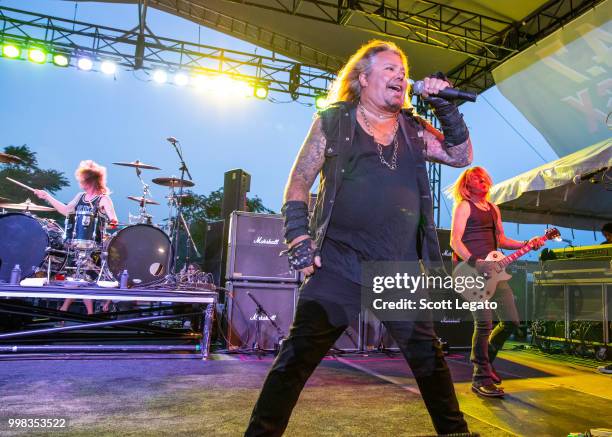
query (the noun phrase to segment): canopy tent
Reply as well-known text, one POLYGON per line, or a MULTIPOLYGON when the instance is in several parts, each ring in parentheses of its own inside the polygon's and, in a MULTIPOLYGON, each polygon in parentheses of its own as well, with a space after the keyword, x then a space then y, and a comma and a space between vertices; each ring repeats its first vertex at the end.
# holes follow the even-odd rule
POLYGON ((497 184, 491 190, 491 201, 498 205, 502 212, 505 221, 520 223, 548 224, 579 229, 599 229, 605 222, 612 222, 612 137, 608 139, 497 184))

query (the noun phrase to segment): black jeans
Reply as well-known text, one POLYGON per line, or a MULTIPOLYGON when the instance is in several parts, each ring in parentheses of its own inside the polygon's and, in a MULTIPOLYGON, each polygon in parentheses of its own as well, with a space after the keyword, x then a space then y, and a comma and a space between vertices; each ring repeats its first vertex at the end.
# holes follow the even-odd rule
MULTIPOLYGON (((328 351, 349 324, 351 318, 357 317, 360 310, 360 286, 324 269, 320 269, 302 286, 294 320, 288 337, 284 342, 267 376, 255 406, 245 436, 279 436, 283 434, 293 409, 307 380, 328 351)), ((436 430, 440 434, 468 432, 467 425, 459 408, 449 369, 445 361, 431 322, 385 322, 386 327, 397 343, 411 368, 436 430)))
POLYGON ((512 290, 506 281, 502 281, 498 285, 492 301, 499 303, 495 314, 499 320, 497 326, 493 330, 493 322, 494 310, 490 309, 478 310, 472 313, 475 323, 474 331, 472 339, 472 347, 471 360, 474 366, 473 375, 473 385, 478 386, 494 384, 491 378, 491 364, 504 343, 519 325, 519 318, 512 290))

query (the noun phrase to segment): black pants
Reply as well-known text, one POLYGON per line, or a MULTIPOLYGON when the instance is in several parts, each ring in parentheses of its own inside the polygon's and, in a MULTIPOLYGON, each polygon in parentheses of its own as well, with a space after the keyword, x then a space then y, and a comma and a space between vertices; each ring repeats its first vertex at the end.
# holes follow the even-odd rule
MULTIPOLYGON (((292 411, 307 380, 330 348, 344 331, 353 317, 357 317, 360 310, 360 286, 324 269, 320 269, 302 286, 295 316, 288 338, 284 342, 267 376, 255 406, 245 436, 281 436, 286 428, 292 411)), ((467 432, 467 425, 459 408, 450 373, 430 322, 385 322, 386 327, 397 343, 411 368, 436 430, 440 434, 467 432)))
POLYGON ((498 310, 486 309, 478 310, 472 313, 475 322, 472 340, 472 347, 471 360, 474 366, 473 373, 473 382, 474 386, 480 386, 493 384, 491 377, 491 364, 497 356, 498 351, 502 349, 505 342, 519 325, 519 317, 514 298, 513 292, 507 281, 502 281, 498 285, 492 300, 498 304, 498 310), (493 321, 495 315, 498 319, 498 325, 493 330, 493 321))

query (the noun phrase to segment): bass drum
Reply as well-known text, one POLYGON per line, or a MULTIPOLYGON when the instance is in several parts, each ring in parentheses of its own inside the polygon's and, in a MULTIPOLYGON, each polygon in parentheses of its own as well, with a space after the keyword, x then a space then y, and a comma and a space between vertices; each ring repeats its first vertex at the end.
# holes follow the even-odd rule
POLYGON ((127 227, 114 234, 107 244, 107 262, 109 270, 117 282, 124 269, 128 271, 129 277, 128 286, 138 286, 150 283, 164 278, 167 273, 167 267, 173 255, 171 243, 167 235, 160 229, 151 225, 143 224, 135 224, 127 227))
POLYGON ((66 255, 63 251, 63 230, 54 220, 38 218, 24 213, 7 213, 0 216, 0 281, 9 282, 12 269, 18 264, 21 270, 21 280, 42 270, 46 271, 48 260, 51 264, 51 273, 58 273, 66 263, 66 255))

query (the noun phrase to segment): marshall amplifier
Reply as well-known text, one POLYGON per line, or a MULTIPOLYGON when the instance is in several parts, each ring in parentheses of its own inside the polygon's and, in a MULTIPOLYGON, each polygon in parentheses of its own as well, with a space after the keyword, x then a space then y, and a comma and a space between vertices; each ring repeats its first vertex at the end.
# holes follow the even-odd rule
POLYGON ((226 287, 229 291, 227 301, 227 333, 228 349, 232 350, 241 349, 251 349, 257 346, 264 350, 276 350, 280 340, 287 337, 293 319, 297 296, 297 284, 233 282, 227 282, 226 287), (259 311, 255 300, 260 304, 264 312, 259 311), (270 321, 274 321, 280 329, 280 333, 270 321))
POLYGON ((235 280, 293 282, 298 282, 298 274, 289 267, 287 256, 279 256, 280 252, 287 248, 283 241, 283 220, 281 215, 274 215, 236 211, 231 214, 228 242, 228 252, 226 272, 226 279, 235 280))

